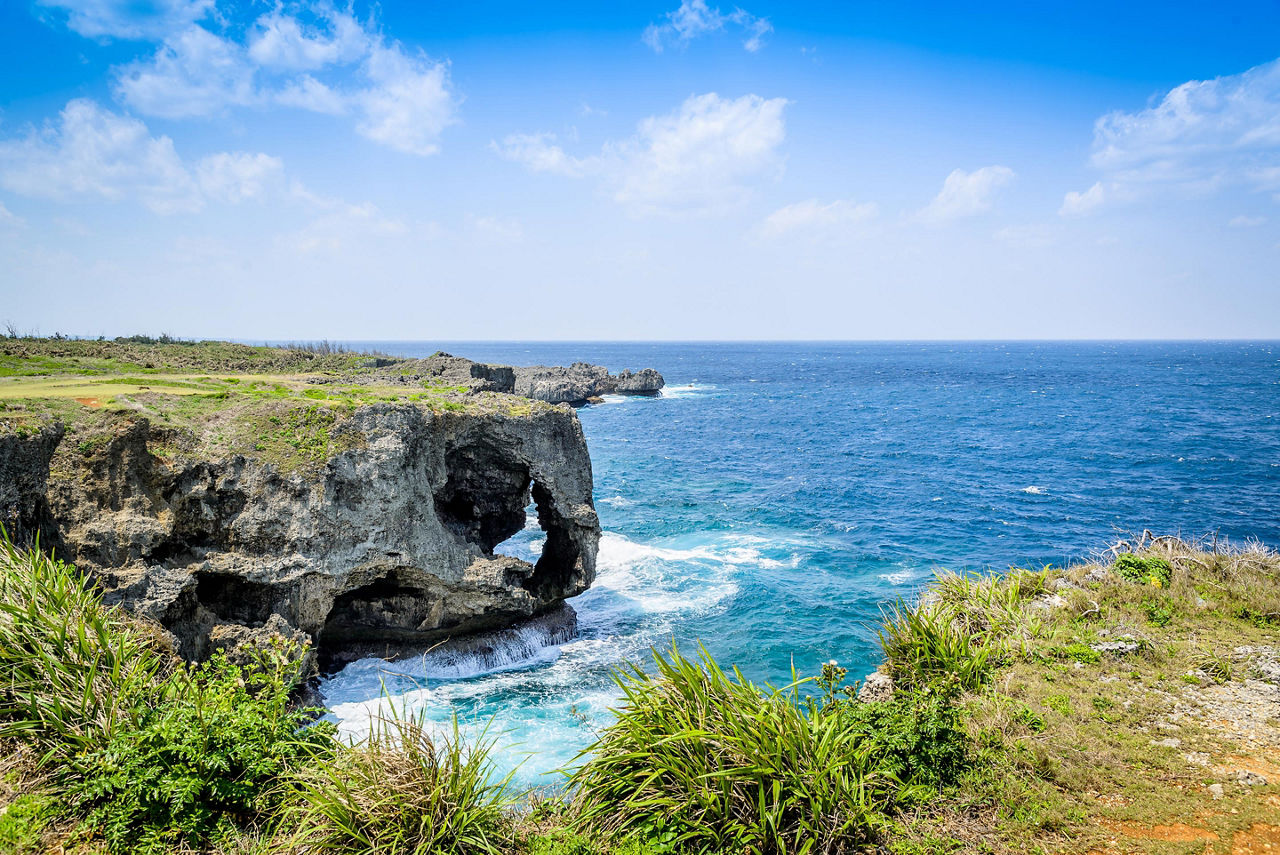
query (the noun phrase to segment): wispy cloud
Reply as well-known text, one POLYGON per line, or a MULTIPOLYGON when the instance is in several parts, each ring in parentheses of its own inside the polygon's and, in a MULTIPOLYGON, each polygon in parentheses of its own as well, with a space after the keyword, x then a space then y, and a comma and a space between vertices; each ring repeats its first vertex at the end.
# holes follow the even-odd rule
POLYGON ((781 169, 782 163, 778 150, 785 137, 784 98, 766 99, 754 94, 731 99, 710 93, 690 97, 673 113, 644 119, 630 138, 606 143, 598 154, 579 158, 566 153, 552 134, 515 134, 491 145, 497 153, 534 171, 575 177, 592 176, 620 203, 641 213, 714 212, 744 199, 752 181, 781 169))
POLYGON ((1069 194, 1063 210, 1074 209, 1070 199, 1095 201, 1091 208, 1101 204, 1104 186, 1107 199, 1135 199, 1165 191, 1202 194, 1233 185, 1264 191, 1280 191, 1280 58, 1238 74, 1207 80, 1192 80, 1175 87, 1148 108, 1132 112, 1116 111, 1100 117, 1095 124, 1091 164, 1103 175, 1103 181, 1083 193, 1069 194))
POLYGON ((1229 226, 1235 228, 1250 228, 1263 225, 1268 222, 1268 218, 1264 216, 1254 216, 1240 215, 1231 219, 1228 223, 1229 226))
POLYGON ((992 210, 996 193, 1015 179, 1015 172, 1006 166, 992 165, 969 172, 959 169, 954 170, 945 180, 939 194, 916 215, 925 222, 942 222, 974 216, 992 210))
POLYGON ((750 52, 758 51, 763 45, 765 37, 774 30, 768 18, 756 16, 739 7, 726 14, 718 8, 708 6, 705 0, 684 0, 677 9, 666 14, 664 23, 649 25, 643 33, 642 40, 656 52, 661 52, 668 46, 686 46, 695 39, 705 35, 732 29, 743 38, 743 48, 750 52))
POLYGON ((264 197, 271 187, 283 187, 283 163, 269 155, 238 152, 213 154, 189 166, 178 154, 169 136, 153 136, 143 122, 105 109, 90 99, 77 99, 68 103, 56 121, 23 137, 0 141, 0 185, 13 192, 32 197, 60 199, 88 196, 114 201, 133 200, 160 214, 198 211, 209 201, 240 202, 264 197))
POLYGON ((830 239, 848 235, 861 225, 875 219, 879 212, 878 206, 871 202, 858 202, 851 200, 836 200, 825 204, 816 199, 811 199, 785 206, 771 213, 759 226, 758 232, 766 238, 777 238, 793 235, 808 239, 830 239))
POLYGON ((1085 191, 1068 191, 1058 212, 1062 216, 1082 216, 1103 204, 1107 200, 1108 194, 1107 189, 1101 182, 1097 182, 1085 191))
POLYGON ((66 13, 66 26, 73 31, 88 38, 147 39, 161 38, 181 30, 213 13, 215 9, 215 0, 151 0, 141 3, 136 0, 36 0, 36 5, 66 13))
POLYGON ((118 100, 143 116, 179 119, 216 117, 236 108, 285 107, 350 118, 358 135, 389 148, 418 156, 437 153, 442 132, 455 121, 459 101, 452 90, 448 65, 386 38, 372 24, 327 4, 280 6, 256 19, 241 36, 220 35, 219 28, 202 20, 214 15, 213 3, 167 1, 144 4, 129 2, 45 0, 69 11, 68 25, 86 34, 149 39, 160 43, 152 55, 114 68, 114 93, 118 100))
POLYGON ((579 159, 568 155, 556 141, 557 135, 543 132, 531 134, 510 134, 500 144, 495 141, 490 143, 490 148, 504 158, 520 163, 532 172, 555 174, 570 177, 579 177, 596 167, 590 159, 579 159))

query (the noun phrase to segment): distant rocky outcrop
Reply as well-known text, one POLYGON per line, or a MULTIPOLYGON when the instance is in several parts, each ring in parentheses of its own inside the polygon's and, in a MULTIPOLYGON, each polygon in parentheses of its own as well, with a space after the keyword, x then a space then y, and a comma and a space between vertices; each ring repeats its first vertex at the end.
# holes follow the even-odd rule
POLYGON ((612 376, 605 367, 577 361, 568 367, 554 366, 515 367, 515 394, 549 403, 581 404, 607 394, 642 395, 655 395, 666 385, 663 376, 651 368, 636 372, 627 370, 612 376))
POLYGON ((637 371, 625 370, 615 375, 602 366, 577 361, 569 366, 544 366, 512 367, 478 362, 440 352, 425 359, 402 359, 361 372, 357 377, 360 382, 435 387, 450 387, 472 392, 490 392, 509 393, 552 404, 565 403, 578 406, 608 394, 635 395, 657 395, 666 383, 662 375, 650 367, 637 371))

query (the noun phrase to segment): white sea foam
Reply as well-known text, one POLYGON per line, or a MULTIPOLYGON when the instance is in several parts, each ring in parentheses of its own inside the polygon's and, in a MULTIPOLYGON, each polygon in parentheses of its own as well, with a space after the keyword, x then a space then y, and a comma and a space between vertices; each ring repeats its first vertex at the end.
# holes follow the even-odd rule
POLYGON ((617 496, 607 497, 599 500, 598 504, 609 505, 609 506, 622 508, 634 506, 634 501, 623 496, 619 495, 617 496))
MULTIPOLYGON (((490 641, 452 653, 441 650, 393 664, 371 658, 353 663, 323 683, 321 690, 342 738, 355 741, 367 735, 380 717, 392 713, 425 716, 428 724, 447 734, 457 713, 463 737, 477 735, 487 726, 501 773, 519 766, 518 779, 529 786, 547 782, 539 775, 568 761, 607 720, 607 709, 617 701, 617 689, 608 678, 609 669, 624 661, 643 661, 650 646, 663 644, 682 620, 719 608, 739 592, 739 579, 753 567, 798 566, 801 553, 768 538, 734 532, 692 534, 659 543, 644 543, 607 531, 600 541, 596 581, 587 592, 569 601, 578 614, 578 635, 571 639, 551 636, 547 627, 531 626, 496 634, 490 641)), ((512 541, 533 536, 528 530, 517 534, 512 541)))
POLYGON ((705 392, 714 390, 718 387, 712 384, 700 384, 695 381, 688 384, 677 386, 666 386, 660 392, 660 396, 664 398, 672 398, 695 397, 700 395, 705 392))
POLYGON ((1039 486, 1027 486, 1020 491, 1024 493, 1035 495, 1044 495, 1047 491, 1047 489, 1039 486))
POLYGON ((915 571, 907 570, 901 570, 879 575, 878 578, 893 585, 904 585, 916 578, 917 574, 915 571))

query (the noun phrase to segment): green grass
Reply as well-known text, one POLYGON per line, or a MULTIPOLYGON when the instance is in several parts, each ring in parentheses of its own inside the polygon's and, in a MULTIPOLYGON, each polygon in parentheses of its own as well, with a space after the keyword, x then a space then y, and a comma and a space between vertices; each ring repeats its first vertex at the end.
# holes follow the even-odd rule
POLYGON ((144 705, 158 677, 174 667, 174 660, 161 648, 159 630, 135 620, 118 609, 103 606, 101 593, 76 569, 34 550, 20 550, 0 535, 0 739, 22 739, 39 748, 42 765, 66 763, 69 758, 102 748, 144 705))
MULTIPOLYGON (((1163 539, 1132 554, 1168 563, 1168 584, 1116 574, 1094 582, 1093 565, 982 577, 942 574, 919 605, 891 605, 884 628, 885 670, 899 680, 892 700, 862 704, 836 664, 780 687, 756 685, 702 652, 692 659, 673 649, 617 674, 622 699, 558 798, 526 798, 493 773, 491 741, 430 732, 421 721, 390 719, 362 744, 339 745, 325 728, 309 728, 289 698, 297 655, 268 647, 250 668, 217 658, 202 667, 178 663, 155 628, 111 608, 76 569, 32 550, 0 549, 0 746, 21 746, 0 759, 0 852, 162 852, 228 855, 456 853, 460 855, 571 855, 852 853, 872 847, 898 855, 1104 850, 1120 829, 1195 822, 1222 841, 1272 818, 1280 786, 1228 787, 1219 803, 1206 791, 1217 764, 1244 750, 1214 728, 1214 714, 1181 717, 1172 748, 1162 723, 1188 700, 1251 672, 1241 648, 1280 644, 1272 624, 1241 617, 1280 612, 1280 556, 1257 547, 1215 554, 1163 539), (1101 653, 1093 646, 1132 633, 1143 639, 1136 653, 1101 653), (1168 607, 1174 618, 1158 626, 1147 617, 1152 601, 1168 607), (1184 751, 1214 758, 1209 766, 1189 766, 1184 751)), ((300 397, 272 402, 297 409, 301 428, 332 403, 300 397)), ((1158 855, 1171 850, 1163 841, 1125 837, 1122 851, 1158 855)))
POLYGON ((800 680, 781 688, 757 687, 735 671, 727 674, 703 650, 697 660, 686 659, 676 649, 655 656, 653 675, 636 667, 618 676, 623 698, 614 720, 587 751, 571 782, 581 799, 583 820, 611 835, 697 852, 741 851, 820 852, 858 843, 879 827, 891 780, 878 770, 872 751, 861 746, 860 731, 837 712, 837 705, 809 706, 800 701, 800 680))
POLYGON ((506 778, 494 780, 489 754, 492 742, 463 743, 455 725, 451 736, 431 735, 424 722, 405 718, 382 719, 369 739, 335 756, 332 761, 302 767, 290 781, 291 797, 281 816, 282 848, 290 852, 349 852, 376 855, 497 855, 509 849, 515 833, 506 778))

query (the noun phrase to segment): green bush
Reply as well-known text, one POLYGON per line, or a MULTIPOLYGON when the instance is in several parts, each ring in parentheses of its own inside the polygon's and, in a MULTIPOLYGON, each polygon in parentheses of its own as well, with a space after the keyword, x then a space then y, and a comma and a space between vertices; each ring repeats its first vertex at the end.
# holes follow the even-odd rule
POLYGON ((1165 627, 1171 622, 1175 614, 1174 604, 1166 599, 1148 598, 1142 602, 1141 607, 1149 623, 1158 627, 1165 627))
POLYGON ((492 781, 491 742, 484 739, 468 747, 461 741, 455 721, 452 737, 441 740, 432 737, 422 721, 393 718, 381 721, 367 741, 338 752, 332 760, 299 769, 292 785, 292 794, 285 807, 281 827, 286 835, 280 849, 293 853, 349 852, 371 855, 497 855, 513 835, 506 780, 492 781))
POLYGON ((1053 658, 1070 660, 1084 664, 1097 664, 1101 658, 1101 654, 1088 645, 1081 642, 1073 642, 1064 646, 1057 646, 1050 649, 1049 653, 1053 658))
POLYGON ((909 688, 921 688, 954 678, 960 689, 971 690, 984 683, 992 667, 991 650, 959 625, 952 608, 941 606, 914 609, 899 601, 890 607, 879 633, 887 670, 897 683, 909 688))
POLYGON ((964 726, 962 710, 957 704, 955 682, 941 686, 929 686, 912 691, 900 691, 890 700, 877 703, 840 703, 839 708, 843 726, 878 771, 889 775, 905 786, 919 786, 937 789, 953 784, 968 766, 969 744, 964 726))
POLYGON ((56 763, 101 748, 149 702, 157 682, 177 661, 161 650, 159 630, 102 604, 102 594, 77 569, 39 551, 14 547, 0 528, 0 738, 19 738, 40 748, 43 764, 56 763))
POLYGON ((291 708, 288 696, 296 681, 297 646, 284 643, 256 652, 254 666, 242 669, 220 653, 207 663, 179 668, 158 690, 155 701, 126 726, 116 728, 103 748, 73 758, 61 777, 71 806, 83 817, 85 826, 101 834, 113 852, 164 852, 180 842, 195 848, 272 809, 278 795, 280 779, 303 762, 326 758, 333 744, 331 724, 308 727, 312 711, 291 708))
POLYGON ((880 824, 892 781, 875 770, 869 748, 859 744, 862 736, 843 715, 833 714, 841 702, 820 705, 800 702, 797 681, 785 688, 758 688, 735 670, 727 675, 704 650, 695 662, 673 651, 655 655, 656 673, 651 675, 634 666, 616 677, 624 695, 614 720, 582 755, 586 761, 572 775, 571 784, 580 797, 584 820, 617 837, 656 842, 657 847, 696 851, 769 852, 828 852, 856 843, 880 824))
POLYGON ((1114 571, 1122 577, 1131 581, 1166 588, 1170 585, 1172 575, 1172 566, 1166 559, 1155 556, 1140 557, 1132 553, 1122 553, 1116 556, 1113 566, 1114 571))

